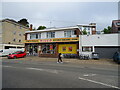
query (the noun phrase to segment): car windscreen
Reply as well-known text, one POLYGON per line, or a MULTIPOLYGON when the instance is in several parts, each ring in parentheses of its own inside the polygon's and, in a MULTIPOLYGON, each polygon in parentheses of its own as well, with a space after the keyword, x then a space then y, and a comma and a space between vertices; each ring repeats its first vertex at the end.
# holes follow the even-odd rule
POLYGON ((11 53, 14 54, 19 54, 17 53, 11 53))

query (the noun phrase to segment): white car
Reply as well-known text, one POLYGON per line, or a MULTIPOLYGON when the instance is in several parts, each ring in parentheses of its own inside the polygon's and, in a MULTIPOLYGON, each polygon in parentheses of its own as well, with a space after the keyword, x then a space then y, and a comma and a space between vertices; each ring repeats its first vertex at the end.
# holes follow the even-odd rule
POLYGON ((0 51, 0 56, 6 56, 17 51, 24 51, 24 49, 3 49, 1 50, 0 51))

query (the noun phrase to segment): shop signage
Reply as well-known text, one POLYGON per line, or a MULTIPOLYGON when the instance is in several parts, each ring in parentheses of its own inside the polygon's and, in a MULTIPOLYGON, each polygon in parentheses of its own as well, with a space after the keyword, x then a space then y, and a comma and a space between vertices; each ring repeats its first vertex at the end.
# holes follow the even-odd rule
POLYGON ((45 39, 33 40, 26 40, 25 43, 37 43, 50 42, 70 42, 79 41, 79 38, 55 38, 51 39, 45 39))
POLYGON ((39 43, 41 41, 37 40, 25 40, 25 43, 39 43))

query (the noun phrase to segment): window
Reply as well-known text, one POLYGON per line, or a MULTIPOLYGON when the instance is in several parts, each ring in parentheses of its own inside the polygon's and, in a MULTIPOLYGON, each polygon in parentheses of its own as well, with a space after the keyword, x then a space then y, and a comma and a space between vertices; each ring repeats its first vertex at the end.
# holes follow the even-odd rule
POLYGON ((13 39, 14 43, 16 40, 17 39, 13 39))
POLYGON ((39 39, 41 39, 41 33, 38 34, 39 39))
POLYGON ((42 53, 47 54, 54 54, 56 50, 56 45, 54 44, 43 44, 41 48, 42 52, 42 53))
POLYGON ((120 22, 115 23, 118 25, 116 26, 120 26, 120 22))
POLYGON ((90 30, 90 27, 88 27, 88 30, 90 30))
POLYGON ((90 35, 90 32, 87 32, 88 35, 90 35))
POLYGON ((75 35, 75 31, 73 30, 67 30, 69 31, 64 31, 64 37, 72 37, 72 35, 75 35))
POLYGON ((30 39, 38 39, 38 34, 37 33, 34 33, 30 34, 30 39))
POLYGON ((84 27, 83 30, 87 30, 87 27, 84 27))
POLYGON ((92 46, 84 46, 86 47, 82 47, 82 51, 85 52, 92 52, 93 50, 92 46))
POLYGON ((62 47, 62 51, 66 51, 66 47, 62 47))
POLYGON ((21 42, 21 40, 18 41, 21 42))
POLYGON ((55 32, 47 32, 47 38, 55 38, 55 32))
POLYGON ((68 49, 71 53, 72 51, 72 47, 71 45, 68 49))

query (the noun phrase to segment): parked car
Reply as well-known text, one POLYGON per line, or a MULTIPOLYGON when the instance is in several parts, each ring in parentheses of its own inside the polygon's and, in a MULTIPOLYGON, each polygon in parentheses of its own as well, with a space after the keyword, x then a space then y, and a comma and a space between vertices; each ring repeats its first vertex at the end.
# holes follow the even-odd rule
POLYGON ((120 64, 120 52, 118 51, 114 53, 113 58, 113 59, 115 62, 120 64))
POLYGON ((22 51, 18 51, 14 53, 8 55, 8 59, 12 58, 17 59, 15 58, 25 57, 26 55, 26 53, 22 51))

